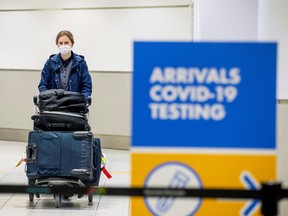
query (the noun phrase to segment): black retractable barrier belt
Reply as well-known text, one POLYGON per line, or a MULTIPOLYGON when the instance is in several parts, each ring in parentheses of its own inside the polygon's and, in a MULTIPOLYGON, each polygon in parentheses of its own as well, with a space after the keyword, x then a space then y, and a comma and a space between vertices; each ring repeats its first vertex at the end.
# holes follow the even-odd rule
MULTIPOLYGON (((124 196, 143 196, 156 197, 163 196, 170 197, 168 196, 179 197, 208 198, 233 198, 256 199, 261 199, 262 191, 260 190, 229 189, 179 189, 154 187, 150 188, 135 187, 131 188, 119 187, 80 187, 58 186, 36 186, 14 185, 0 185, 0 193, 26 193, 61 194, 69 193, 80 194, 85 194, 92 193, 96 195, 124 196)), ((278 195, 280 199, 284 198, 288 198, 288 189, 282 189, 278 195)))
POLYGON ((280 184, 276 183, 274 184, 268 183, 270 184, 263 184, 260 190, 229 189, 183 189, 161 188, 150 188, 134 187, 130 188, 110 187, 80 187, 58 186, 36 186, 14 185, 0 185, 0 193, 19 193, 42 194, 58 194, 62 195, 69 194, 86 194, 118 196, 131 196, 154 197, 176 197, 199 198, 230 198, 253 199, 257 199, 261 201, 261 211, 262 215, 267 216, 273 216, 277 215, 278 211, 278 201, 284 198, 288 198, 288 189, 282 189, 280 184))

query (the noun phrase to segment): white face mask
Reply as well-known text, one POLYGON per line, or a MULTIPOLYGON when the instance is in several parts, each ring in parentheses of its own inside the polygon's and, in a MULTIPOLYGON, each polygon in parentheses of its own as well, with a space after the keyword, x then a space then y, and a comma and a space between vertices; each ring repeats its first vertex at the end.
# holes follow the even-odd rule
POLYGON ((68 54, 72 49, 71 46, 67 45, 63 45, 59 47, 59 52, 64 55, 68 54))

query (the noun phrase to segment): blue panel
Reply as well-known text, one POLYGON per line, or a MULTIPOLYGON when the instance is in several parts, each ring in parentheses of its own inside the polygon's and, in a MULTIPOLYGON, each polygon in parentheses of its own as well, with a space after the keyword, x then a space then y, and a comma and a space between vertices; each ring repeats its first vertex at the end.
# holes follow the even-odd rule
POLYGON ((135 42, 134 47, 133 99, 132 134, 132 146, 136 147, 200 147, 241 148, 262 148, 275 149, 276 89, 276 43, 207 43, 173 42, 135 42))

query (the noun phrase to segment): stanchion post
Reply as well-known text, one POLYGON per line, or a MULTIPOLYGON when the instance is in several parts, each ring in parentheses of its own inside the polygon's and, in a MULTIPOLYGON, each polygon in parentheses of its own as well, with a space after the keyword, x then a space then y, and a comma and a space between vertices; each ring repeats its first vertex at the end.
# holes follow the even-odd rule
POLYGON ((278 212, 278 202, 280 199, 281 187, 281 183, 264 183, 262 184, 261 193, 261 212, 263 216, 277 216, 278 212))

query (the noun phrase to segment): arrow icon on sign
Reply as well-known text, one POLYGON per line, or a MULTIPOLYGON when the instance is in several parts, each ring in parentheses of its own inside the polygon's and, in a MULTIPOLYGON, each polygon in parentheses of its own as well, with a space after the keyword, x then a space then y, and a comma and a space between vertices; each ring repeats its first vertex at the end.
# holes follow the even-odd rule
MULTIPOLYGON (((250 190, 257 190, 260 186, 258 182, 255 179, 250 172, 246 171, 243 171, 240 176, 241 181, 245 187, 246 188, 250 190)), ((241 210, 241 214, 239 215, 246 216, 251 216, 256 210, 260 205, 260 200, 256 199, 255 199, 251 201, 250 201, 246 204, 244 206, 241 210)))

